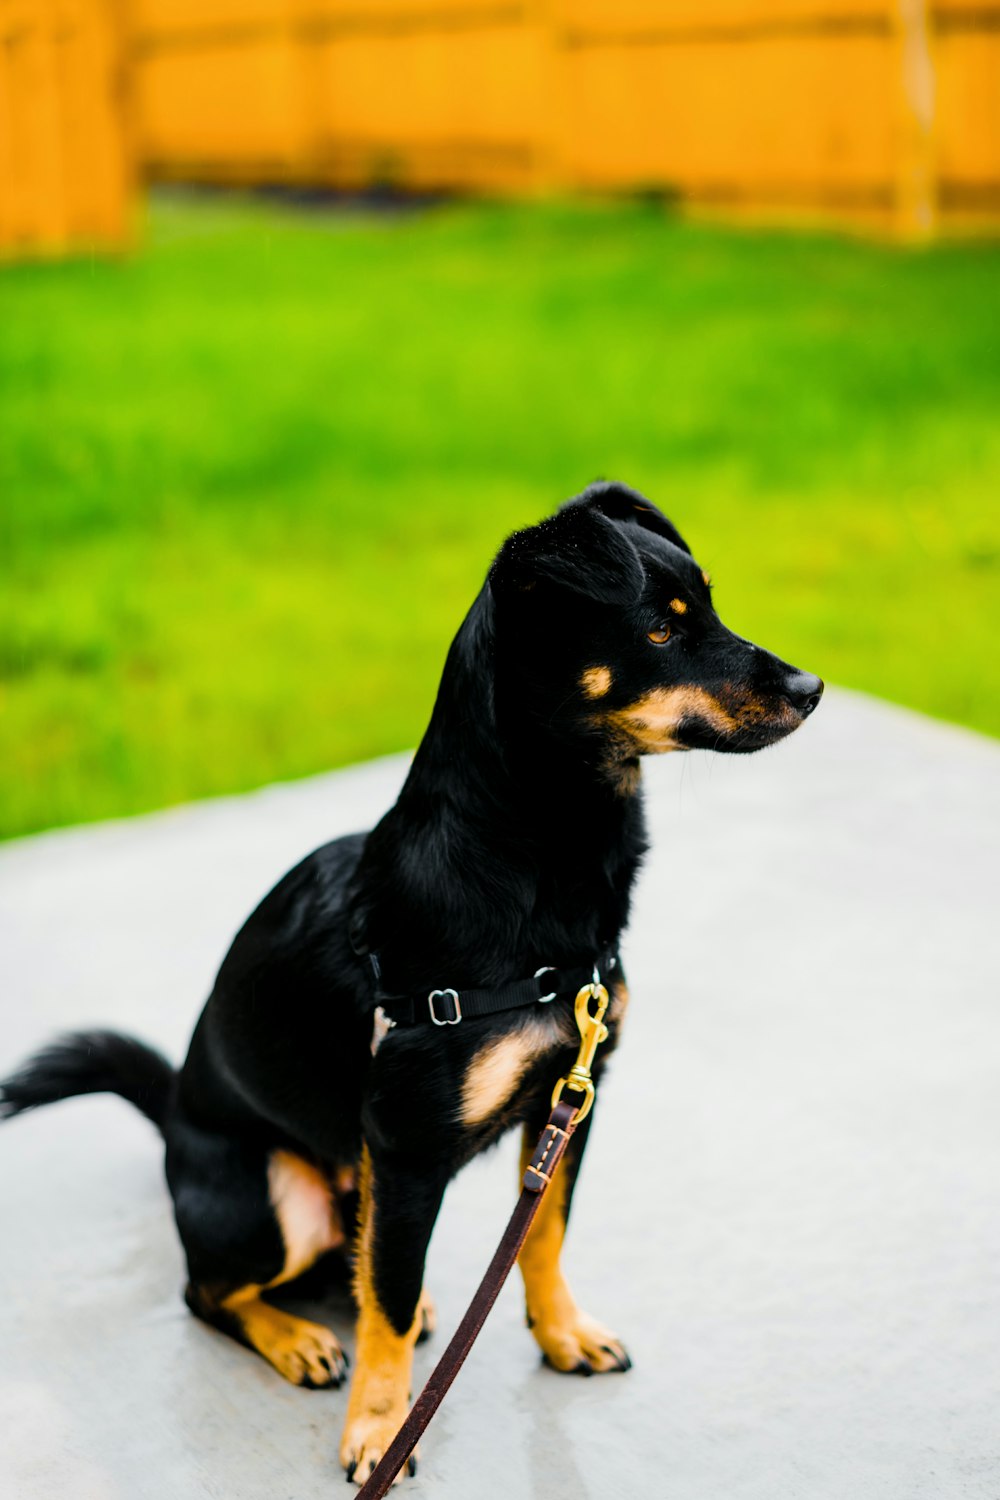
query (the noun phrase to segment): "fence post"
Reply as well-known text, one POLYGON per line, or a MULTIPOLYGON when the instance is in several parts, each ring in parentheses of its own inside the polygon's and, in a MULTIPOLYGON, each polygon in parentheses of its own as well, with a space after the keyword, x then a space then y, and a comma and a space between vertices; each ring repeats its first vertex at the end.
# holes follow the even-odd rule
POLYGON ((898 56, 900 101, 898 138, 896 152, 895 231, 901 238, 913 241, 928 240, 934 233, 937 222, 936 167, 934 145, 936 106, 935 78, 927 0, 898 0, 899 52, 898 56))

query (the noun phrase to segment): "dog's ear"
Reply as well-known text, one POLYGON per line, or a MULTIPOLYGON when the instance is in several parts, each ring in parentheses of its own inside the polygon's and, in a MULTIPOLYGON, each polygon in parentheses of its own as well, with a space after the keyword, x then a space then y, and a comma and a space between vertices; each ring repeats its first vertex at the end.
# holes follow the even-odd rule
POLYGON ((597 509, 573 503, 537 525, 511 535, 498 553, 489 574, 490 587, 496 597, 545 585, 560 587, 602 603, 624 605, 633 603, 640 597, 645 579, 641 560, 625 529, 597 509))
POLYGON ((678 531, 660 509, 639 492, 621 483, 612 481, 599 481, 592 484, 579 496, 567 503, 567 509, 578 505, 592 508, 613 520, 633 523, 662 536, 690 556, 691 550, 678 531))

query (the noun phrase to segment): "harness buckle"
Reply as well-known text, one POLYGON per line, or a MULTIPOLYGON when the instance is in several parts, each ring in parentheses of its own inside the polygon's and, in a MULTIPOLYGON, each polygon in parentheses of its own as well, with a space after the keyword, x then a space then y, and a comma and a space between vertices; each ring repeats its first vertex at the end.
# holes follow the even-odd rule
POLYGON ((462 1011, 457 991, 451 988, 431 990, 427 997, 431 1021, 438 1026, 458 1024, 462 1019, 462 1011), (435 1001, 439 998, 450 997, 455 1013, 451 1016, 439 1017, 436 1012, 435 1001))

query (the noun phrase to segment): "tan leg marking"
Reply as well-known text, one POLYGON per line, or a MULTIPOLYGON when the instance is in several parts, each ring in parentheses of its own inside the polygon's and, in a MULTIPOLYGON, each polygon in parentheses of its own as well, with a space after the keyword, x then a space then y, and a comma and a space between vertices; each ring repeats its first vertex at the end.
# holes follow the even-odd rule
POLYGON ((335 1201, 332 1184, 317 1167, 292 1152, 280 1150, 272 1153, 268 1168, 269 1196, 281 1229, 287 1258, 280 1279, 284 1281, 294 1278, 313 1264, 320 1254, 344 1244, 345 1234, 335 1201))
MULTIPOLYGON (((360 1486, 376 1466, 407 1414, 411 1387, 413 1349, 422 1326, 422 1298, 410 1329, 403 1336, 397 1333, 379 1306, 373 1283, 372 1252, 374 1230, 370 1156, 366 1147, 362 1159, 360 1182, 359 1229, 355 1275, 355 1294, 359 1307, 355 1364, 339 1458, 349 1477, 360 1486)), ((418 1455, 415 1451, 411 1461, 414 1472, 418 1455)), ((399 1483, 406 1468, 393 1481, 399 1483)))
POLYGON ((261 1291, 282 1285, 307 1270, 324 1251, 344 1244, 345 1236, 330 1182, 316 1166, 294 1153, 282 1150, 271 1153, 268 1166, 269 1195, 285 1244, 285 1260, 281 1272, 264 1286, 251 1284, 229 1294, 217 1304, 237 1322, 246 1340, 291 1383, 311 1388, 341 1384, 347 1363, 337 1338, 328 1328, 274 1307, 260 1298, 261 1291))
MULTIPOLYGON (((565 1231, 566 1194, 564 1172, 558 1169, 518 1258, 524 1282, 529 1326, 548 1363, 559 1371, 586 1373, 624 1371, 630 1367, 630 1359, 622 1343, 613 1333, 579 1309, 563 1277, 560 1260, 565 1231)), ((526 1134, 521 1156, 521 1173, 525 1170, 536 1142, 526 1134)))

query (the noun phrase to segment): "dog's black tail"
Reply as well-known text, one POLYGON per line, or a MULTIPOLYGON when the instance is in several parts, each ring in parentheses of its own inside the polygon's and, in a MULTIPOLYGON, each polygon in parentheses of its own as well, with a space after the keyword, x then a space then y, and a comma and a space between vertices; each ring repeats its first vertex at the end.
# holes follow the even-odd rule
POLYGON ((28 1059, 19 1070, 0 1083, 0 1118, 10 1117, 46 1104, 83 1094, 109 1092, 125 1098, 162 1130, 172 1090, 174 1070, 162 1055, 136 1039, 116 1032, 96 1030, 64 1035, 28 1059))

